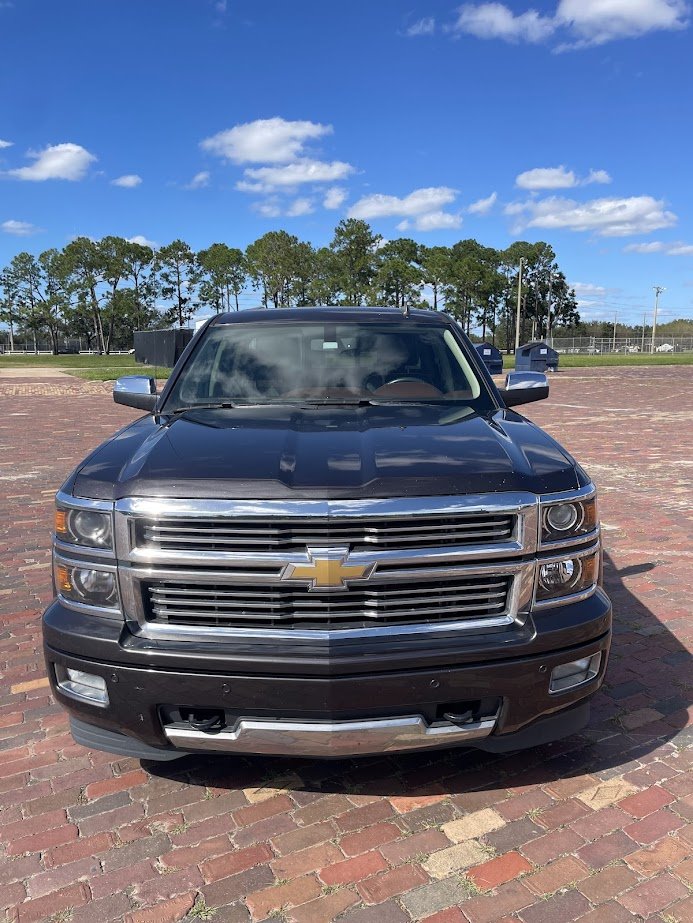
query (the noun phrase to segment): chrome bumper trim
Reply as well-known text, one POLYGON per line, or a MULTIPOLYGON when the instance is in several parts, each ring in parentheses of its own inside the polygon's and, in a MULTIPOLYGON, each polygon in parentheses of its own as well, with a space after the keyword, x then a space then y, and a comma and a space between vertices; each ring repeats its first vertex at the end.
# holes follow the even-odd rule
POLYGON ((498 713, 479 721, 460 726, 445 722, 430 725, 420 716, 328 722, 312 721, 281 721, 266 719, 240 718, 234 728, 218 732, 209 732, 173 725, 163 728, 169 743, 178 748, 190 751, 194 750, 316 757, 347 757, 367 754, 453 746, 471 740, 489 736, 497 725, 498 713))

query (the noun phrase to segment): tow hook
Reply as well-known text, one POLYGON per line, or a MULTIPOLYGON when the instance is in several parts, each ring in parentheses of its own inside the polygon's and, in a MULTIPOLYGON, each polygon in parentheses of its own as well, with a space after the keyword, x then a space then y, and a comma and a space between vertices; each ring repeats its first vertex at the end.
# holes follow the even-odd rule
POLYGON ((188 722, 193 729, 205 732, 217 730, 221 730, 224 726, 225 722, 221 713, 215 714, 211 716, 205 717, 201 715, 198 716, 195 712, 191 712, 188 718, 188 722))
POLYGON ((473 710, 469 710, 459 713, 445 712, 442 717, 447 721, 457 726, 461 727, 474 722, 475 719, 473 710))

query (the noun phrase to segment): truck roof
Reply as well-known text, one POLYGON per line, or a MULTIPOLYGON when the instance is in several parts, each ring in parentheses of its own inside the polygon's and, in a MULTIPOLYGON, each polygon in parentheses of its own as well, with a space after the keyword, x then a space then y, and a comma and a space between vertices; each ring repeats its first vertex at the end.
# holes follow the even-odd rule
POLYGON ((303 321, 331 321, 356 322, 365 320, 383 322, 392 322, 405 320, 417 322, 422 320, 429 324, 448 324, 451 318, 444 314, 430 310, 412 309, 407 317, 401 310, 395 308, 363 306, 359 307, 320 306, 305 308, 260 308, 220 314, 212 321, 212 325, 239 323, 273 322, 286 320, 303 321))

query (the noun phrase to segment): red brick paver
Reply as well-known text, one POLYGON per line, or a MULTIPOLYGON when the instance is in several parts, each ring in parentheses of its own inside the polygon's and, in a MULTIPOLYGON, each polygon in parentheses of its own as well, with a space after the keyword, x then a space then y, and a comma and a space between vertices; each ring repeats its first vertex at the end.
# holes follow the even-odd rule
POLYGON ((159 767, 81 749, 68 736, 66 717, 48 693, 41 652, 40 613, 50 598, 50 531, 53 492, 80 458, 138 413, 112 404, 108 385, 66 378, 42 381, 0 380, 0 767, 0 895, 13 923, 40 923, 56 916, 77 923, 150 923, 200 918, 207 906, 225 923, 247 923, 275 917, 296 923, 400 923, 427 918, 431 923, 555 923, 693 919, 690 890, 693 873, 693 763, 690 574, 693 558, 689 512, 691 411, 679 397, 693 386, 692 367, 563 370, 552 377, 550 401, 528 406, 526 414, 553 433, 584 465, 599 486, 606 555, 605 585, 615 605, 615 635, 605 688, 594 698, 591 726, 569 740, 524 753, 496 756, 457 751, 329 763, 253 758, 191 758, 159 767))

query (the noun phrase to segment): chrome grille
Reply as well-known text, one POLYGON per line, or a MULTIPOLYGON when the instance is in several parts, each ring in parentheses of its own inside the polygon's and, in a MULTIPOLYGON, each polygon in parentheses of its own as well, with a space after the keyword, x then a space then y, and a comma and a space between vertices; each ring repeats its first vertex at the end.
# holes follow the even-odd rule
POLYGON ((495 574, 478 575, 448 577, 444 582, 424 580, 401 583, 387 583, 327 593, 294 586, 238 584, 226 583, 193 585, 169 580, 147 584, 145 591, 148 604, 147 620, 172 625, 236 628, 303 628, 316 629, 373 627, 373 625, 431 624, 440 622, 488 619, 501 616, 508 610, 512 576, 495 574))
POLYGON ((246 551, 263 552, 304 550, 306 546, 336 544, 350 547, 352 551, 383 550, 403 550, 415 548, 474 545, 510 541, 515 533, 515 515, 500 513, 479 513, 470 515, 411 516, 406 518, 287 519, 283 520, 251 519, 215 519, 163 518, 152 521, 142 520, 137 523, 138 546, 165 551, 246 551))
POLYGON ((285 499, 123 498, 115 502, 115 531, 122 605, 131 630, 153 639, 223 641, 233 637, 251 637, 281 643, 281 638, 313 640, 319 635, 404 637, 425 632, 501 629, 523 620, 531 604, 538 528, 536 495, 519 493, 324 500, 285 499), (332 556, 345 565, 347 587, 333 586, 324 575, 318 580, 319 563, 332 556), (362 566, 367 577, 348 578, 349 566, 362 566), (290 577, 296 568, 303 576, 290 577))

